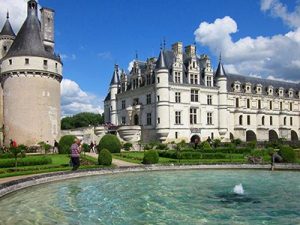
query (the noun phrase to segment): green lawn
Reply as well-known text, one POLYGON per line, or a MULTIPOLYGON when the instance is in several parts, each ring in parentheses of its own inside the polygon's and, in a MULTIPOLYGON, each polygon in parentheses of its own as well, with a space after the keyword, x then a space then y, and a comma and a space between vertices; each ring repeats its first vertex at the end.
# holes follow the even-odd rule
MULTIPOLYGON (((15 176, 25 175, 36 174, 53 172, 62 171, 67 171, 72 169, 70 168, 69 163, 70 159, 68 155, 64 155, 56 154, 54 155, 50 154, 46 156, 52 157, 51 158, 53 163, 45 165, 27 166, 22 166, 15 168, 16 167, 6 168, 0 168, 0 178, 15 176)), ((94 157, 86 156, 82 155, 81 158, 84 162, 80 167, 79 169, 100 168, 104 167, 99 165, 98 164, 97 159, 92 158, 94 157)), ((27 155, 26 158, 29 157, 35 157, 38 155, 27 155)))

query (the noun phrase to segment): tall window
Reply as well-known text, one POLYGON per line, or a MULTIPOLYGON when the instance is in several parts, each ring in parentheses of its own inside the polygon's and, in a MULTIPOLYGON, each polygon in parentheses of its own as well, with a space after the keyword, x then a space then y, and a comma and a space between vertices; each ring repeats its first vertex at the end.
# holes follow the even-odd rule
POLYGON ((293 104, 294 103, 290 102, 290 111, 293 111, 293 104))
POLYGON ((191 90, 191 102, 198 102, 198 90, 191 90))
POLYGON ((152 119, 151 113, 147 113, 147 125, 151 125, 152 124, 151 117, 152 119))
POLYGON ((175 124, 181 124, 181 112, 180 111, 176 111, 175 114, 175 124))
POLYGON ((198 74, 190 74, 190 84, 198 84, 198 74))
POLYGON ((239 125, 243 125, 243 115, 240 115, 239 118, 239 125))
POLYGON ((261 109, 261 100, 258 100, 258 109, 261 109))
POLYGON ((191 108, 190 111, 190 124, 197 124, 197 109, 195 108, 191 108))
POLYGON ((213 86, 212 85, 212 77, 211 76, 207 76, 206 86, 207 85, 209 87, 213 86))
POLYGON ((250 119, 250 115, 247 115, 247 125, 250 125, 251 123, 250 119))
POLYGON ((160 83, 160 79, 161 78, 157 77, 157 83, 160 83))
POLYGON ((286 117, 284 117, 284 122, 283 120, 284 127, 286 124, 286 117))
POLYGON ((122 100, 122 109, 125 109, 126 107, 126 100, 122 100))
POLYGON ((212 125, 212 114, 213 113, 209 112, 207 114, 207 123, 208 125, 212 125))
POLYGON ((175 92, 175 101, 176 103, 180 103, 181 101, 181 93, 179 92, 175 92))
POLYGON ((146 79, 147 86, 148 85, 152 84, 151 83, 151 74, 147 74, 146 79))
POLYGON ((293 124, 293 117, 290 117, 290 126, 294 125, 293 124))
POLYGON ((126 117, 122 117, 122 122, 121 120, 122 125, 125 125, 126 123, 126 117))
POLYGON ((271 101, 270 100, 269 105, 270 110, 272 110, 273 106, 273 102, 271 101))
POLYGON ((237 109, 239 106, 239 98, 236 98, 235 104, 237 109))
POLYGON ((147 104, 151 104, 151 94, 147 94, 146 97, 146 102, 147 104))
POLYGON ((212 95, 207 95, 207 103, 208 105, 212 105, 212 95))
POLYGON ((157 102, 161 101, 160 100, 160 96, 158 94, 157 96, 157 102))
POLYGON ((180 72, 175 72, 175 83, 180 83, 180 80, 181 76, 180 72))
POLYGON ((270 118, 270 125, 273 125, 273 119, 271 115, 270 118))
POLYGON ((48 65, 48 61, 46 60, 44 60, 43 63, 44 66, 47 66, 48 65))
POLYGON ((247 99, 247 108, 250 108, 250 99, 247 99))
POLYGON ((262 125, 265 125, 265 118, 266 117, 262 116, 262 125))
POLYGON ((283 109, 283 104, 284 103, 280 102, 280 111, 284 110, 283 109))

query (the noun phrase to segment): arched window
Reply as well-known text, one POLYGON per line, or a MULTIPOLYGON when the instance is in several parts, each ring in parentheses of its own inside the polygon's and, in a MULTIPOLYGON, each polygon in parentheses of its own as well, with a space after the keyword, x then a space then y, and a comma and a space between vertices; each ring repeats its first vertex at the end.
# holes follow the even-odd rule
POLYGON ((239 125, 242 125, 243 123, 243 116, 241 114, 239 117, 239 125))

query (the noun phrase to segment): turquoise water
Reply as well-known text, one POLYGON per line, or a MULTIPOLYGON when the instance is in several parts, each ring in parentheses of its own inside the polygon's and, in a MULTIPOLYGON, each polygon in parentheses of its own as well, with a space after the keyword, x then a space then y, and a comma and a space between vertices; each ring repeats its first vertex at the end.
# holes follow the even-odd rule
POLYGON ((152 172, 130 173, 88 177, 46 184, 22 190, 9 195, 0 200, 0 225, 27 224, 38 224, 49 225, 58 224, 62 225, 67 224, 109 224, 121 225, 148 224, 261 224, 300 224, 300 172, 286 172, 219 170, 198 170, 196 171, 152 172), (233 191, 234 186, 240 183, 244 186, 244 195, 236 195, 233 191))

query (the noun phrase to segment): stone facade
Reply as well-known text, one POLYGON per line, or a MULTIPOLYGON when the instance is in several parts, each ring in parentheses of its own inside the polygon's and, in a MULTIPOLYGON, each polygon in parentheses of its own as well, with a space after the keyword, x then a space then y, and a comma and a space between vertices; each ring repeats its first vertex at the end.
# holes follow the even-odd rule
POLYGON ((189 141, 212 139, 216 138, 226 141, 235 138, 239 138, 244 141, 258 140, 263 141, 273 140, 279 138, 284 138, 288 140, 298 140, 299 132, 299 96, 300 84, 283 82, 226 73, 220 58, 217 70, 213 71, 210 58, 206 55, 197 56, 195 46, 191 45, 186 47, 184 53, 182 43, 178 42, 173 45, 171 50, 162 49, 158 58, 150 58, 144 61, 135 60, 132 70, 128 75, 116 65, 115 67, 108 94, 104 102, 104 113, 106 122, 110 122, 120 127, 137 125, 141 126, 141 138, 143 142, 159 140, 165 142, 177 142, 182 140, 189 141))
POLYGON ((0 100, 1 114, 0 121, 3 126, 3 141, 5 145, 9 144, 10 139, 14 140, 19 144, 34 145, 42 141, 47 142, 52 144, 54 139, 58 140, 60 137, 60 82, 62 78, 62 63, 59 57, 54 54, 54 11, 50 9, 41 9, 42 17, 41 23, 38 18, 37 1, 31 0, 28 3, 28 15, 23 25, 17 35, 14 34, 10 26, 8 17, 5 26, 0 34, 0 47, 1 81, 0 100), (5 30, 11 30, 11 32, 2 32, 5 30))

